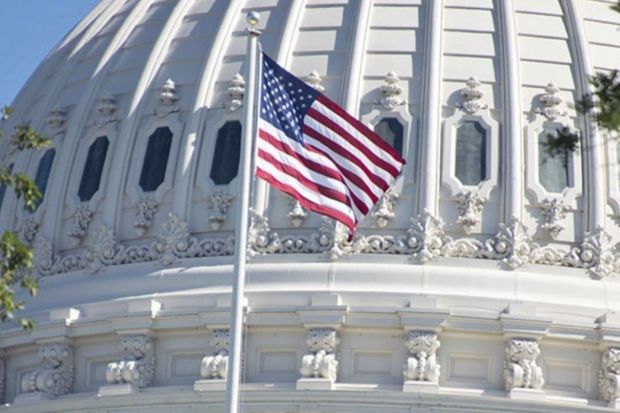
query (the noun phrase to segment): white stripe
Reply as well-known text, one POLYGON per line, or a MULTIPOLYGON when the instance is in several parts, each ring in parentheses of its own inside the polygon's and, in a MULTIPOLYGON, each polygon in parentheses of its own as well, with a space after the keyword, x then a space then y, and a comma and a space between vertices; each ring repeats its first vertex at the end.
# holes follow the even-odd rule
MULTIPOLYGON (((393 166, 398 170, 400 170, 403 164, 398 160, 394 159, 391 155, 382 148, 378 146, 371 140, 357 129, 348 121, 321 103, 317 100, 310 106, 336 123, 360 141, 372 151, 372 153, 376 155, 387 163, 393 166)), ((366 127, 363 123, 362 126, 366 127)))
POLYGON ((357 221, 353 210, 347 205, 307 188, 295 178, 279 170, 272 164, 261 158, 257 158, 256 166, 273 176, 282 183, 290 186, 293 188, 305 198, 314 203, 339 212, 349 217, 354 221, 357 221))
MULTIPOLYGON (((311 128, 328 139, 332 141, 343 148, 343 150, 348 152, 366 167, 370 173, 374 175, 379 179, 389 185, 392 179, 394 179, 392 175, 380 166, 376 164, 371 160, 361 151, 339 134, 318 120, 307 114, 304 119, 305 125, 311 128)), ((359 142, 363 145, 365 142, 359 142)))
MULTIPOLYGON (((361 201, 369 210, 373 207, 374 203, 365 190, 359 187, 352 182, 345 176, 340 173, 339 167, 328 157, 319 153, 307 150, 304 146, 293 140, 264 120, 260 119, 258 123, 260 129, 264 129, 268 133, 289 146, 300 156, 315 162, 339 173, 344 181, 349 192, 350 197, 352 192, 357 199, 361 201)), ((356 166, 355 167, 361 173, 351 172, 359 177, 360 173, 364 176, 363 171, 356 166)), ((359 211, 355 205, 355 210, 359 212, 360 216, 364 216, 363 212, 359 211)), ((379 188, 378 197, 383 193, 379 188)), ((363 177, 359 178, 366 181, 363 177)))

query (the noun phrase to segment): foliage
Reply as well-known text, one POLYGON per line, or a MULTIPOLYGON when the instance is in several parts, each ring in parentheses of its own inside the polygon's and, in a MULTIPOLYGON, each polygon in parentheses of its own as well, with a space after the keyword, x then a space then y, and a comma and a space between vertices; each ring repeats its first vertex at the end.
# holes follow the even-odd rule
MULTIPOLYGON (((16 286, 22 288, 32 296, 36 295, 38 288, 38 280, 31 273, 33 265, 33 251, 21 241, 13 231, 6 231, 0 235, 0 323, 15 319, 15 312, 24 308, 24 301, 16 301, 15 290, 16 286)), ((14 173, 5 165, 1 165, 0 170, 0 184, 12 188, 18 198, 23 198, 25 209, 32 211, 36 208, 37 202, 42 196, 40 190, 32 180, 24 174, 14 173)), ((11 136, 10 143, 16 150, 39 149, 50 145, 50 141, 27 125, 18 125, 11 136)), ((5 107, 0 110, 0 120, 4 122, 11 116, 12 108, 5 107)), ((19 322, 24 329, 31 329, 33 325, 32 321, 24 318, 19 318, 19 322)))

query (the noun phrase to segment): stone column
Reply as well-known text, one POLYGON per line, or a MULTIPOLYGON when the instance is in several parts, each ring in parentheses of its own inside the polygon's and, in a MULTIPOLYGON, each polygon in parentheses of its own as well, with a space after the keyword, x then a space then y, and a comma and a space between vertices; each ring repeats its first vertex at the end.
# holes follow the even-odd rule
POLYGON ((437 350, 440 346, 440 342, 436 333, 431 331, 410 331, 405 343, 409 356, 404 366, 404 380, 403 391, 409 392, 414 391, 429 391, 434 393, 438 392, 439 387, 438 382, 440 374, 440 366, 437 361, 436 354, 437 350))
POLYGON ((135 393, 140 388, 148 387, 152 384, 155 368, 154 342, 148 335, 142 334, 129 334, 121 336, 120 341, 121 360, 117 362, 112 362, 108 364, 106 374, 106 380, 109 385, 99 388, 99 396, 115 395, 135 393))
POLYGON ((338 365, 335 352, 339 343, 336 328, 310 328, 307 334, 307 338, 306 342, 309 348, 310 353, 303 356, 300 371, 302 377, 297 382, 297 389, 332 390, 337 379, 338 365))
POLYGON ((503 375, 504 379, 505 388, 511 398, 541 399, 545 399, 545 393, 541 390, 544 384, 544 381, 542 369, 537 365, 536 360, 540 353, 539 343, 535 339, 523 338, 511 338, 506 343, 503 375))
POLYGON ((39 348, 38 355, 40 359, 40 367, 22 376, 20 385, 22 394, 16 397, 15 402, 19 404, 28 401, 39 401, 67 394, 71 392, 73 387, 74 373, 74 359, 72 347, 64 343, 55 342, 43 344, 39 348))
POLYGON ((225 390, 226 386, 226 381, 228 369, 228 354, 230 335, 230 329, 214 329, 211 334, 210 341, 210 346, 212 350, 212 355, 206 356, 202 359, 200 372, 202 379, 194 382, 194 391, 225 390))

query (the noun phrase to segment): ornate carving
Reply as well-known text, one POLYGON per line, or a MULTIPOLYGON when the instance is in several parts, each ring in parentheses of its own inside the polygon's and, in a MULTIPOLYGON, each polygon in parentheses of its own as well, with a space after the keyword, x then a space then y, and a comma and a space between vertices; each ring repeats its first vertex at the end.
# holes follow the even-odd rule
POLYGON ((64 133, 67 119, 67 113, 64 109, 56 108, 51 111, 46 120, 46 122, 50 130, 50 134, 49 135, 52 139, 64 133))
POLYGON ((262 255, 276 252, 281 244, 277 233, 272 233, 270 228, 268 219, 251 208, 250 210, 251 215, 250 220, 250 227, 248 232, 247 253, 248 259, 258 255, 262 255))
POLYGON ((620 398, 620 348, 612 348, 607 349, 603 354, 601 363, 601 367, 599 371, 599 392, 601 400, 612 401, 620 398))
POLYGON ((235 197, 234 194, 227 190, 214 190, 209 193, 206 198, 208 208, 211 212, 208 218, 209 225, 212 230, 215 231, 219 230, 226 219, 230 208, 235 197))
POLYGON ((308 331, 307 340, 306 342, 311 353, 303 356, 300 372, 303 378, 326 378, 335 383, 337 376, 338 364, 335 353, 337 347, 339 343, 336 330, 331 328, 313 328, 308 331))
POLYGON ((484 250, 483 254, 488 258, 500 259, 509 269, 516 269, 529 262, 532 251, 538 247, 531 242, 527 234, 525 226, 516 218, 513 216, 508 224, 499 223, 499 231, 494 238, 487 240, 484 245, 484 250))
POLYGON ((562 98, 559 94, 560 89, 551 81, 545 88, 546 93, 541 96, 540 101, 543 106, 535 109, 535 112, 544 116, 550 121, 554 121, 559 118, 567 115, 567 112, 560 109, 560 106, 562 102, 562 98))
POLYGON ((155 367, 154 345, 152 339, 145 335, 122 335, 120 342, 120 350, 122 354, 122 359, 118 362, 113 362, 108 364, 106 374, 106 381, 111 384, 129 383, 141 388, 149 386, 153 378, 155 367))
POLYGON ((295 228, 301 227, 305 221, 307 217, 307 213, 305 210, 297 200, 291 197, 288 197, 288 201, 290 209, 287 215, 290 221, 295 228))
POLYGON ((398 106, 406 105, 406 101, 400 97, 403 91, 399 78, 394 71, 390 71, 384 79, 384 84, 380 88, 381 93, 382 97, 377 103, 383 106, 387 110, 392 110, 398 106))
POLYGON ((411 224, 407 232, 407 245, 411 250, 411 255, 421 263, 426 263, 440 255, 442 247, 451 240, 446 236, 443 230, 443 221, 433 216, 426 208, 422 213, 415 218, 411 218, 411 224))
POLYGON ((51 242, 45 237, 41 235, 36 237, 34 248, 34 265, 37 270, 38 271, 43 274, 49 273, 53 269, 54 259, 53 250, 51 242))
POLYGON ((393 189, 389 188, 383 195, 379 200, 374 210, 371 214, 379 228, 385 228, 394 217, 395 216, 394 209, 396 202, 399 198, 399 194, 393 189))
POLYGON ((158 200, 151 196, 145 196, 140 198, 136 205, 137 210, 136 214, 136 218, 133 225, 138 236, 144 236, 147 230, 151 227, 153 218, 157 211, 160 204, 158 200))
POLYGON ((107 95, 100 98, 97 108, 98 114, 99 114, 95 122, 97 126, 101 128, 110 123, 117 121, 116 113, 118 109, 117 98, 111 95, 107 95))
POLYGON ((243 100, 245 93, 245 81, 242 75, 238 73, 235 74, 230 82, 230 86, 227 91, 228 93, 228 98, 227 109, 232 112, 238 110, 243 104, 243 100))
POLYGON ((422 381, 437 383, 440 375, 440 366, 437 362, 436 355, 436 351, 441 346, 437 336, 434 332, 411 331, 405 344, 410 356, 407 361, 404 367, 404 376, 405 380, 422 381))
POLYGON ((73 385, 74 371, 74 367, 73 352, 70 346, 60 343, 45 344, 39 348, 38 354, 41 361, 41 366, 35 370, 24 375, 21 380, 21 389, 23 393, 32 392, 39 392, 54 396, 58 396, 70 393, 73 385))
POLYGON ((603 228, 599 226, 593 233, 586 233, 582 245, 578 248, 572 248, 568 256, 567 260, 570 265, 577 266, 581 266, 587 270, 591 277, 598 279, 605 278, 614 272, 615 268, 615 257, 614 255, 615 249, 611 241, 611 237, 607 234, 603 228))
POLYGON ((457 221, 462 227, 466 234, 470 234, 481 219, 481 214, 484 203, 484 199, 476 192, 470 191, 461 192, 456 195, 456 203, 459 214, 457 221))
POLYGON ((480 89, 481 83, 476 76, 471 76, 466 82, 466 88, 461 89, 460 93, 464 101, 459 105, 457 107, 469 114, 474 114, 481 110, 488 109, 488 105, 481 101, 485 93, 480 89))
POLYGON ((159 96, 159 105, 156 113, 158 117, 162 118, 172 113, 177 113, 180 109, 178 102, 179 102, 179 96, 178 96, 175 82, 171 79, 167 79, 161 89, 159 96))
POLYGON ((553 198, 555 199, 544 199, 541 204, 542 213, 545 221, 541 228, 546 231, 552 239, 556 239, 560 233, 566 228, 562 221, 566 218, 569 209, 561 199, 553 198))
POLYGON ((316 250, 316 252, 323 252, 333 261, 337 260, 342 257, 350 255, 357 252, 361 252, 366 248, 365 239, 364 237, 359 236, 351 240, 348 228, 341 223, 326 217, 322 217, 322 223, 319 229, 318 235, 309 243, 310 247, 316 250))
POLYGON ((168 219, 164 223, 155 245, 155 250, 158 254, 158 260, 162 266, 168 266, 174 263, 179 257, 183 257, 185 252, 189 249, 190 244, 189 239, 189 231, 186 223, 170 213, 168 219))
POLYGON ((77 207, 73 217, 74 222, 70 231, 68 235, 72 238, 79 244, 84 237, 86 236, 88 228, 93 219, 94 212, 88 205, 82 205, 77 207))
POLYGON ((312 70, 305 79, 306 83, 311 87, 321 93, 325 92, 325 88, 326 87, 322 86, 322 78, 316 70, 312 70))
POLYGON ((88 261, 89 263, 89 269, 92 273, 96 273, 101 270, 104 266, 109 265, 114 262, 114 257, 117 249, 116 246, 116 238, 112 230, 104 225, 102 225, 91 235, 91 243, 89 247, 88 261))
POLYGON ((29 245, 32 245, 36 237, 39 230, 40 225, 38 220, 34 217, 26 217, 21 223, 18 231, 21 236, 22 240, 29 245))
POLYGON ((213 351, 213 355, 204 357, 201 364, 201 377, 205 379, 226 379, 228 363, 228 353, 230 334, 229 329, 217 329, 212 332, 210 341, 210 345, 213 351))
POLYGON ((504 376, 505 389, 509 391, 515 388, 524 388, 541 389, 544 384, 542 369, 536 363, 536 359, 540 353, 539 345, 537 341, 528 339, 510 339, 506 344, 503 376, 504 376))

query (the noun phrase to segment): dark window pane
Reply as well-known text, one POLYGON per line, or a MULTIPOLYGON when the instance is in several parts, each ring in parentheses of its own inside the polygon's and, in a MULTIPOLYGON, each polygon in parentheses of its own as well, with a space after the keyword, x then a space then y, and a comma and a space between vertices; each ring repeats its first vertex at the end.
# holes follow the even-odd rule
MULTIPOLYGON (((0 184, 0 212, 2 207, 5 195, 7 189, 7 185, 6 184, 2 184, 1 186, 0 184)), ((10 164, 7 170, 8 174, 12 173, 14 165, 15 164, 10 164)))
POLYGON ((540 134, 538 139, 539 175, 539 180, 542 186, 548 191, 554 193, 559 193, 568 186, 569 180, 568 162, 569 158, 569 154, 567 150, 551 155, 548 151, 546 144, 549 138, 549 134, 554 134, 554 131, 545 130, 540 134))
POLYGON ((90 146, 82 175, 78 192, 79 199, 83 202, 91 199, 93 195, 97 192, 99 188, 104 165, 109 144, 107 137, 103 136, 97 138, 90 146))
POLYGON ((465 121, 457 128, 456 147, 456 154, 455 176, 465 185, 477 185, 481 182, 486 179, 486 131, 478 122, 472 121, 465 121))
POLYGON ((35 183, 38 187, 41 193, 41 197, 36 204, 37 209, 43 201, 45 194, 49 176, 55 155, 55 149, 53 148, 48 150, 47 150, 41 159, 38 166, 35 177, 35 183))
POLYGON ((140 186, 144 192, 155 191, 165 179, 166 170, 172 141, 172 133, 168 127, 163 127, 157 129, 149 138, 139 183, 140 186))
POLYGON ((241 132, 241 124, 237 121, 229 121, 222 126, 218 131, 216 143, 212 165, 210 173, 210 177, 216 185, 223 185, 228 184, 237 176, 240 156, 241 132))
POLYGON ((404 129, 401 123, 397 119, 393 118, 385 118, 380 121, 375 127, 375 131, 383 140, 389 144, 402 156, 403 142, 403 133, 404 129))

